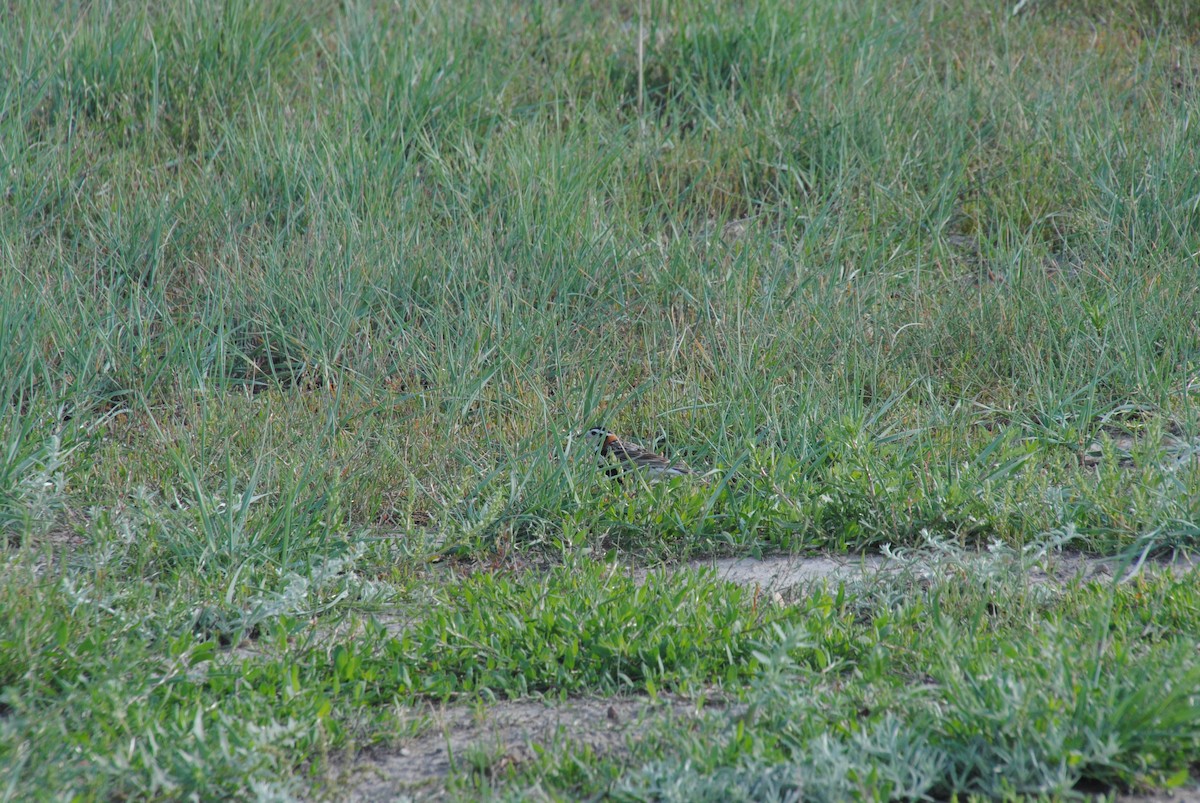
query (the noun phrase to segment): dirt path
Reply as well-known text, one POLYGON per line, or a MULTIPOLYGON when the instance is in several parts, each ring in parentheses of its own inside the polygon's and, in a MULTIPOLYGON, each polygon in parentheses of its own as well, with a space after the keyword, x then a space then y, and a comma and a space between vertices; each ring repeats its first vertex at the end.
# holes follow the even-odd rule
POLYGON ((534 700, 502 701, 484 707, 468 706, 429 707, 412 713, 424 723, 420 734, 395 748, 366 750, 335 769, 328 799, 366 802, 405 799, 437 800, 448 796, 443 782, 454 768, 475 768, 489 775, 501 774, 508 766, 536 759, 539 750, 547 752, 585 748, 604 756, 627 754, 635 740, 653 723, 696 717, 695 702, 664 693, 655 703, 645 697, 577 698, 563 702, 534 700))
POLYGON ((851 555, 808 557, 771 556, 760 559, 736 558, 698 560, 687 564, 691 568, 712 568, 721 579, 744 585, 757 585, 765 591, 782 593, 819 581, 869 582, 873 578, 910 574, 916 579, 932 579, 950 567, 957 566, 965 569, 986 567, 995 571, 1024 570, 1030 582, 1036 584, 1053 583, 1064 584, 1075 579, 1088 580, 1119 576, 1125 581, 1138 572, 1167 570, 1182 574, 1200 565, 1200 557, 1185 555, 1169 558, 1148 559, 1140 563, 1135 559, 1100 558, 1076 552, 1069 552, 1040 555, 1010 555, 921 552, 904 552, 894 558, 881 555, 851 555))

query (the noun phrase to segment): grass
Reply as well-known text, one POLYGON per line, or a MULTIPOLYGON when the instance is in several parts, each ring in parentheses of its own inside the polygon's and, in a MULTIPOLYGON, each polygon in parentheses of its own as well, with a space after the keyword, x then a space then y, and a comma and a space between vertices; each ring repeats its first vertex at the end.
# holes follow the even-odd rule
POLYGON ((1195 686, 1200 670, 1194 655, 1195 579, 1154 578, 1120 586, 1074 584, 1062 589, 1030 584, 1003 555, 994 555, 978 565, 951 558, 937 564, 939 578, 922 586, 911 572, 837 594, 815 592, 754 640, 755 677, 743 688, 740 714, 718 705, 689 728, 670 723, 638 745, 638 769, 613 781, 602 761, 584 762, 591 773, 569 772, 570 759, 553 760, 494 777, 478 771, 463 780, 464 796, 509 790, 516 799, 546 785, 580 794, 607 793, 624 800, 761 799, 906 799, 975 795, 987 799, 1024 795, 1063 796, 1079 791, 1144 785, 1177 786, 1185 782, 1198 735, 1195 686), (1122 611, 1142 611, 1130 620, 1122 611))
POLYGON ((1200 140, 1190 114, 1200 87, 1195 8, 1171 1, 846 3, 440 4, 36 3, 14 0, 0 35, 0 524, 0 797, 284 797, 318 792, 341 755, 410 737, 413 705, 539 695, 718 694, 755 713, 708 712, 699 731, 649 733, 635 754, 611 756, 570 744, 502 772, 483 750, 448 781, 459 795, 722 799, 1041 795, 1186 784, 1197 748, 1193 584, 1166 578, 1042 591, 963 568, 978 587, 953 583, 816 591, 779 603, 702 573, 632 580, 623 567, 772 552, 1026 549, 1050 542, 1129 560, 1195 548, 1200 510, 1198 461, 1200 140), (601 424, 710 473, 654 485, 608 482, 577 433, 601 424))

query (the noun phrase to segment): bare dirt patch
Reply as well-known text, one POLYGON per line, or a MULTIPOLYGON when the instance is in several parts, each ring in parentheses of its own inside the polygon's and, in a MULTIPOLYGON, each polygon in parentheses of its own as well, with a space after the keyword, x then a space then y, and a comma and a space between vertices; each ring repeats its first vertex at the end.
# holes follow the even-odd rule
MULTIPOLYGON (((1081 457, 1082 465, 1089 467, 1100 466, 1110 455, 1122 468, 1132 468, 1136 465, 1135 456, 1139 449, 1146 450, 1145 437, 1138 434, 1111 427, 1105 430, 1101 437, 1088 444, 1081 457)), ((1183 468, 1189 464, 1200 461, 1200 438, 1186 436, 1175 426, 1156 443, 1156 450, 1164 467, 1173 470, 1183 468)))
POLYGON ((539 750, 587 748, 599 755, 628 755, 632 744, 654 724, 697 717, 696 702, 670 695, 659 695, 657 703, 645 697, 596 699, 502 701, 485 707, 459 706, 433 707, 412 713, 424 721, 419 734, 396 747, 367 749, 333 769, 326 797, 352 801, 391 801, 399 799, 439 800, 448 796, 444 781, 453 769, 473 769, 493 776, 509 767, 536 759, 539 750))

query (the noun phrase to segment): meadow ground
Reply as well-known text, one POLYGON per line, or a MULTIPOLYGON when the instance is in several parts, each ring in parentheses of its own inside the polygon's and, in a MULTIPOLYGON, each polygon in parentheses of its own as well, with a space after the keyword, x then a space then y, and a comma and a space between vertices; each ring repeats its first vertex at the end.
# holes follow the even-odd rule
POLYGON ((11 0, 0 38, 0 798, 337 798, 344 795, 654 800, 1055 797, 1195 788, 1200 770, 1200 588, 1194 571, 1160 562, 1195 552, 1200 520, 1200 6, 1181 0, 594 2, 45 3, 11 0), (897 570, 775 589, 701 565, 767 555, 890 556, 897 570), (578 432, 603 425, 707 472, 656 484, 610 481, 578 432), (1054 574, 1063 554, 1109 571, 1054 574))

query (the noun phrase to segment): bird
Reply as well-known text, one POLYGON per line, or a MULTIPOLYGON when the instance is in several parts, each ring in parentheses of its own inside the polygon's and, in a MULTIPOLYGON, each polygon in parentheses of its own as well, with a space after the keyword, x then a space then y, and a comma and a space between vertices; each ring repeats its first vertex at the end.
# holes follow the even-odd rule
POLYGON ((663 456, 621 439, 610 431, 602 428, 592 428, 587 433, 588 437, 600 439, 600 453, 602 457, 610 459, 615 458, 618 464, 608 471, 609 476, 616 477, 631 469, 642 469, 657 478, 695 474, 692 470, 682 462, 672 462, 663 456))

